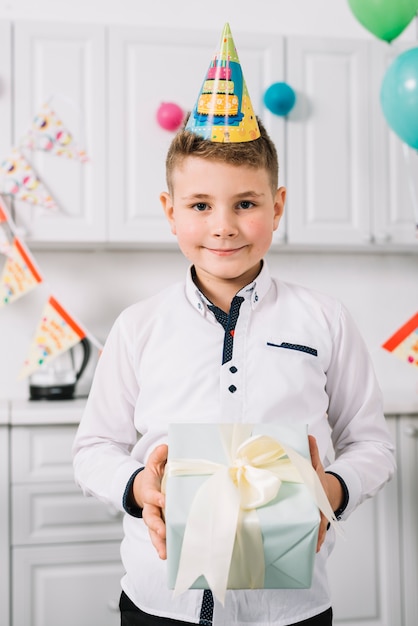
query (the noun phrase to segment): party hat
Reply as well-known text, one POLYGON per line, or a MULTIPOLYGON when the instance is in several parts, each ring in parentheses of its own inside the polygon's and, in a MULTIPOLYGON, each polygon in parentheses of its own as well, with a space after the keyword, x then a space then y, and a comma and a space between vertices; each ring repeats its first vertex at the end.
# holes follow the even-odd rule
POLYGON ((187 123, 185 129, 213 142, 228 143, 235 143, 251 141, 257 139, 260 135, 259 126, 249 96, 230 28, 228 22, 224 27, 219 49, 213 57, 206 75, 196 103, 187 123))

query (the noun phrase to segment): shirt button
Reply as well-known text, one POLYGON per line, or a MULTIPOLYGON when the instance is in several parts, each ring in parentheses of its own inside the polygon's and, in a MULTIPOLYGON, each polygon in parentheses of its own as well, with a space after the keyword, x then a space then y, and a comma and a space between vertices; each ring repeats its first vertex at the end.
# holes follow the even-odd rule
POLYGON ((236 373, 238 371, 236 367, 235 366, 231 366, 229 369, 231 373, 236 373))
POLYGON ((228 388, 231 393, 234 393, 237 389, 238 388, 234 385, 230 385, 228 388))

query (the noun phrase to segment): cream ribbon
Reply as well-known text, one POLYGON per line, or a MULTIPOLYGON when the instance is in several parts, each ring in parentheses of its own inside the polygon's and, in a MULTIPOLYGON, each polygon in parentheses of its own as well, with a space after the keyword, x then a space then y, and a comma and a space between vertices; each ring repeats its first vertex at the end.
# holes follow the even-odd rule
POLYGON ((167 462, 163 484, 163 490, 168 476, 209 475, 208 479, 197 490, 187 518, 174 593, 178 595, 190 588, 199 576, 203 575, 216 598, 224 605, 226 588, 263 588, 265 565, 261 530, 257 514, 255 509, 266 504, 275 498, 283 482, 305 483, 318 507, 332 525, 336 520, 324 490, 317 474, 308 460, 289 447, 268 436, 262 435, 251 436, 253 426, 249 424, 223 424, 219 425, 228 463, 225 465, 202 459, 174 459, 167 462))

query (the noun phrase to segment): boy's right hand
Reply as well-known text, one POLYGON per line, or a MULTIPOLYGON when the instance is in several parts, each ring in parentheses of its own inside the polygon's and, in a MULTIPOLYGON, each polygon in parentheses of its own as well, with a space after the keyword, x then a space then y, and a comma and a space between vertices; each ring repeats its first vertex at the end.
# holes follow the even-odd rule
POLYGON ((142 517, 148 528, 151 540, 161 559, 166 559, 166 531, 165 524, 163 520, 163 511, 165 504, 165 498, 161 491, 161 483, 167 459, 168 451, 167 445, 163 444, 153 450, 143 471, 139 472, 135 478, 133 485, 133 494, 135 501, 142 509, 142 517))

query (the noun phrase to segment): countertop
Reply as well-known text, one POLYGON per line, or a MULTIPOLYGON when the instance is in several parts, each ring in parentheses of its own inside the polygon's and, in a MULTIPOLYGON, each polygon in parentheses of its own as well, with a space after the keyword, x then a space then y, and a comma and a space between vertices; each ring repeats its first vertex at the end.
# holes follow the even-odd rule
MULTIPOLYGON (((18 398, 9 401, 8 417, 6 423, 13 425, 26 425, 73 424, 77 425, 80 421, 84 409, 86 398, 77 398, 70 400, 53 401, 41 400, 32 401, 18 398)), ((0 423, 5 423, 1 411, 2 406, 0 403, 0 423)))
MULTIPOLYGON (((37 425, 60 424, 78 424, 82 416, 86 400, 86 397, 69 400, 53 401, 32 401, 22 398, 7 400, 0 400, 0 425, 37 425)), ((400 393, 396 390, 385 392, 384 397, 384 407, 386 416, 401 415, 418 415, 418 388, 407 393, 400 393)))

